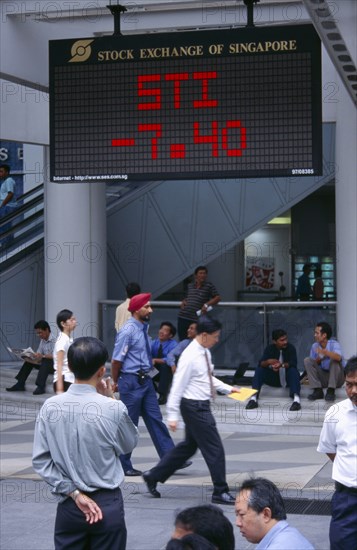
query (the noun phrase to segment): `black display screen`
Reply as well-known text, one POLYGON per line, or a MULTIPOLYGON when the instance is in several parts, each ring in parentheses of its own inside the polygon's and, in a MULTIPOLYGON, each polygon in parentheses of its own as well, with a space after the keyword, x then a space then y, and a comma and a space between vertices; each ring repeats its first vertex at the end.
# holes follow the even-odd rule
POLYGON ((321 89, 321 48, 320 41, 312 25, 129 36, 115 36, 91 39, 50 41, 50 138, 51 180, 57 182, 172 179, 261 177, 321 174, 322 162, 321 89))

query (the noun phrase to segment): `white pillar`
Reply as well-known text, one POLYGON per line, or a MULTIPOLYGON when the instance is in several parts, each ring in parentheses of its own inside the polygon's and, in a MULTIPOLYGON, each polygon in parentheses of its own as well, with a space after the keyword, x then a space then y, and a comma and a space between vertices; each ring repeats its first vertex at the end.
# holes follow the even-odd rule
POLYGON ((357 111, 343 84, 339 80, 339 99, 337 107, 336 138, 336 217, 337 291, 338 337, 346 358, 357 353, 357 283, 356 279, 357 269, 357 144, 356 136, 357 132, 357 111))
POLYGON ((84 336, 99 336, 98 301, 106 298, 107 290, 106 216, 105 183, 58 184, 47 182, 45 186, 45 245, 44 249, 45 271, 45 302, 46 318, 53 326, 58 312, 65 308, 72 310, 77 318, 78 326, 74 334, 75 337, 84 336))

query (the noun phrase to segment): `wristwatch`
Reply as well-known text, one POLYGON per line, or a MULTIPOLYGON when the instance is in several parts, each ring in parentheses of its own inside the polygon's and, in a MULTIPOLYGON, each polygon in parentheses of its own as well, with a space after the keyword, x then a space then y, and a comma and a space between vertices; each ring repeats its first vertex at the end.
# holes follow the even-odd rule
POLYGON ((76 489, 68 495, 74 500, 75 502, 76 500, 76 498, 82 493, 77 489, 76 489))

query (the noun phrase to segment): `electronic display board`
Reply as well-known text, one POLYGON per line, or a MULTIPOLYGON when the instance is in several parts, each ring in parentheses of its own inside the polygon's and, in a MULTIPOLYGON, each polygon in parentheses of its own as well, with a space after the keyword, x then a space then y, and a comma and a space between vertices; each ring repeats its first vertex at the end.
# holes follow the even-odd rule
POLYGON ((50 178, 55 182, 260 177, 322 174, 321 81, 321 43, 312 25, 270 27, 106 37, 91 39, 50 41, 50 178))

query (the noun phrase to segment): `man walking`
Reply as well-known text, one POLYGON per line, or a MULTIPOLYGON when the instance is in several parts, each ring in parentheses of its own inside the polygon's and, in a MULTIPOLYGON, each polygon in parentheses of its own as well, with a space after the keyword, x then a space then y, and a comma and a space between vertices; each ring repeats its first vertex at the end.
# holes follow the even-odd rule
POLYGON ((315 341, 311 348, 310 356, 304 360, 305 369, 307 373, 309 384, 313 391, 307 398, 312 401, 324 398, 324 393, 322 388, 328 388, 324 399, 327 401, 335 401, 335 389, 341 387, 344 382, 344 363, 341 347, 338 341, 332 338, 332 327, 326 322, 321 322, 316 325, 314 333, 315 341))
MULTIPOLYGON (((152 311, 150 301, 151 293, 142 293, 131 298, 128 309, 132 313, 132 317, 125 324, 117 334, 112 361, 112 373, 113 381, 117 384, 121 399, 127 407, 131 419, 137 427, 141 415, 157 451, 161 457, 175 446, 163 420, 153 383, 150 374, 152 367, 152 362, 149 338, 147 333, 148 325, 152 311)), ((121 456, 122 465, 126 476, 137 476, 142 474, 141 470, 134 469, 131 460, 131 452, 121 456)))
POLYGON ((160 498, 160 494, 156 488, 157 482, 163 483, 199 449, 202 454, 210 472, 214 488, 212 498, 212 503, 227 504, 234 504, 234 497, 230 494, 226 479, 225 453, 210 407, 210 398, 214 396, 216 389, 224 393, 239 392, 239 389, 223 383, 212 375, 213 367, 209 349, 215 345, 219 340, 221 324, 216 320, 203 316, 198 319, 197 336, 193 341, 183 352, 179 360, 178 367, 175 373, 172 386, 167 405, 168 425, 173 432, 177 430, 180 411, 185 423, 185 439, 163 457, 157 466, 142 475, 152 496, 160 498))
POLYGON ((33 453, 33 468, 51 487, 52 493, 59 496, 61 500, 58 505, 55 526, 55 550, 70 550, 88 548, 92 550, 126 550, 126 527, 124 517, 123 498, 119 488, 124 478, 119 456, 130 451, 136 446, 138 439, 137 429, 132 423, 122 402, 113 400, 113 392, 109 383, 103 384, 103 377, 106 371, 105 364, 108 358, 108 353, 103 343, 93 337, 83 337, 77 339, 68 350, 68 362, 76 380, 68 390, 47 400, 41 409, 36 423, 33 453))
POLYGON ((329 408, 325 416, 317 451, 326 454, 333 463, 332 477, 335 482, 335 492, 332 499, 332 516, 330 526, 330 550, 351 550, 357 548, 357 355, 348 360, 345 370, 345 390, 348 398, 329 408))

